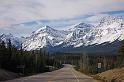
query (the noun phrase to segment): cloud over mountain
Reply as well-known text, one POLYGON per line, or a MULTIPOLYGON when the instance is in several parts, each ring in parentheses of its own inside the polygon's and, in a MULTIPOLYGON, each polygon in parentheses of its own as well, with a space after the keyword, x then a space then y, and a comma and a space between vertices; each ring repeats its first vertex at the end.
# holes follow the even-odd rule
POLYGON ((122 0, 116 1, 118 0, 84 0, 86 1, 78 0, 53 0, 55 1, 51 0, 1 0, 0 3, 0 27, 3 26, 5 26, 9 24, 13 24, 17 23, 30 21, 35 20, 54 20, 66 19, 75 18, 79 16, 85 15, 87 14, 91 14, 103 12, 109 11, 122 10, 124 9, 124 1, 122 0))

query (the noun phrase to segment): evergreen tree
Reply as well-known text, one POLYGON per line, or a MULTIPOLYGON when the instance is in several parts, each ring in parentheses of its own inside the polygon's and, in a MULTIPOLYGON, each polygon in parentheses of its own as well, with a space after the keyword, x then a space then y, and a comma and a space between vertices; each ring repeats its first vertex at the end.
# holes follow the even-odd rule
POLYGON ((8 41, 8 55, 10 56, 8 56, 11 61, 12 51, 12 46, 10 38, 8 41))

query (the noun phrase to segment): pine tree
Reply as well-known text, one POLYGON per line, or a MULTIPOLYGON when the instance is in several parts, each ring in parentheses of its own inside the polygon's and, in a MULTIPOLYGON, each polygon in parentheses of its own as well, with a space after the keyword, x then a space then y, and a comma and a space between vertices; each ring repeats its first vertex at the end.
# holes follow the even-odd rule
POLYGON ((10 38, 8 41, 8 55, 10 56, 8 56, 11 61, 12 51, 12 46, 10 38))

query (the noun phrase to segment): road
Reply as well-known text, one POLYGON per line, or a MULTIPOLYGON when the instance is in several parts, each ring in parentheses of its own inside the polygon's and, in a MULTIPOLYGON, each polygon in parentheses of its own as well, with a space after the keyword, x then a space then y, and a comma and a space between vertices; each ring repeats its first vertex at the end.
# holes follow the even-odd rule
POLYGON ((75 70, 72 65, 66 64, 65 63, 64 67, 58 70, 50 72, 48 72, 40 74, 27 77, 15 79, 13 80, 3 81, 6 82, 96 82, 93 78, 83 74, 75 70))

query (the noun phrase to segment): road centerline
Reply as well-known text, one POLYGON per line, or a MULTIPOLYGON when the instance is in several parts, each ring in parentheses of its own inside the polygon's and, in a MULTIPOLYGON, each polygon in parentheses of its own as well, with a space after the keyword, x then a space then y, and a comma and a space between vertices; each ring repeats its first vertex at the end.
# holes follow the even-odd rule
POLYGON ((77 77, 77 76, 73 71, 72 69, 74 68, 71 68, 71 71, 75 78, 76 78, 77 82, 80 82, 78 78, 77 77))

